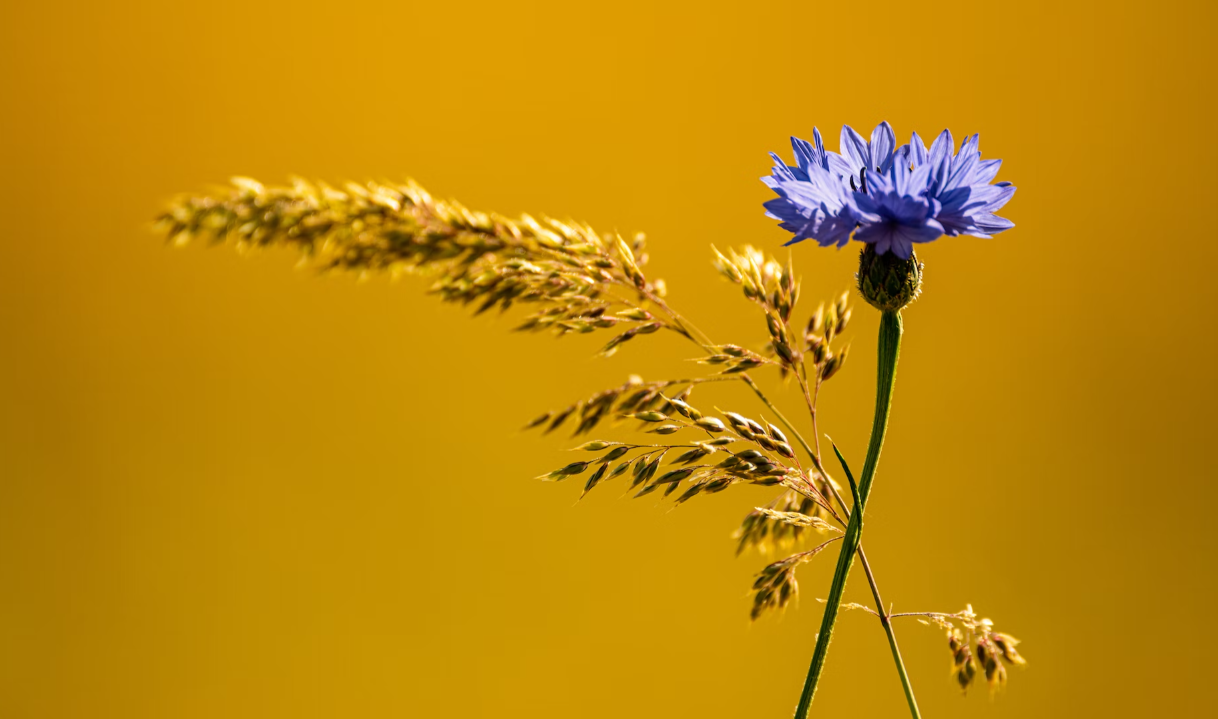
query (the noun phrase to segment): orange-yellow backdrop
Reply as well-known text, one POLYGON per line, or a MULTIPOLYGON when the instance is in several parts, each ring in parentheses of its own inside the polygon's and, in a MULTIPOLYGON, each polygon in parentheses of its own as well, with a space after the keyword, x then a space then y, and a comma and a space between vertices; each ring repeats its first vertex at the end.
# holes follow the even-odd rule
MULTIPOLYGON (((291 173, 332 180, 414 176, 436 192, 484 209, 575 216, 603 229, 645 230, 674 302, 720 339, 762 343, 760 318, 709 266, 708 243, 778 246, 785 235, 761 215, 767 157, 792 135, 891 121, 900 133, 975 132, 1020 190, 1007 209, 1018 227, 995 240, 948 239, 926 249, 926 296, 909 310, 897 402, 866 538, 884 591, 897 610, 976 608, 1022 639, 1030 664, 997 699, 955 691, 942 634, 911 622, 900 634, 927 717, 1199 716, 1212 710, 1215 566, 1213 427, 1216 240, 1213 221, 1214 4, 1201 2, 826 3, 217 2, 5 3, 0 13, 0 208, 0 717, 788 717, 809 657, 832 559, 804 569, 802 607, 749 626, 746 588, 762 557, 734 558, 729 532, 763 493, 739 489, 669 512, 655 501, 619 501, 612 487, 574 505, 579 488, 531 480, 564 460, 568 439, 519 433, 523 420, 640 372, 653 379, 689 371, 687 346, 659 336, 604 361, 591 358, 598 341, 511 334, 512 319, 476 318, 423 296, 423 282, 368 282, 296 272, 283 252, 244 259, 227 250, 170 250, 145 227, 167 197, 243 174, 279 182, 291 173)), ((816 709, 818 716, 900 716, 905 708, 882 634, 869 616, 843 616, 816 709)), ((858 308, 851 366, 828 386, 822 426, 854 456, 862 456, 872 401, 876 313, 858 308)), ((797 247, 808 301, 849 287, 856 254, 797 247)), ((703 403, 756 408, 745 393, 701 389, 703 403)), ((857 576, 849 598, 868 599, 857 576)))

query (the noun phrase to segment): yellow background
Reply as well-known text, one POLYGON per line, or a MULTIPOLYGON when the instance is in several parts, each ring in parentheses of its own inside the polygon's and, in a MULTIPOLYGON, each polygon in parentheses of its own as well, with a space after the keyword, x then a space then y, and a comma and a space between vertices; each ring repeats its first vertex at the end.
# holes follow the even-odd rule
MULTIPOLYGON (((574 216, 604 230, 645 231, 673 302, 720 341, 764 342, 761 317, 710 268, 708 244, 778 247, 785 235, 761 214, 769 152, 819 125, 835 149, 838 127, 892 121, 899 134, 982 133, 982 149, 1020 189, 1005 212, 1018 226, 996 240, 946 239, 926 248, 926 295, 910 309, 892 425, 865 538, 883 590, 897 611, 977 609, 1020 638, 1030 663, 993 702, 983 688, 962 699, 950 680, 942 633, 910 622, 898 629, 926 717, 1204 716, 1214 711, 1215 484, 1214 4, 1210 3, 591 3, 219 2, 3 3, 0 25, 0 717, 787 717, 797 698, 834 560, 822 558, 802 571, 802 607, 749 626, 747 587, 763 558, 734 558, 729 532, 766 493, 745 487, 670 511, 658 502, 621 500, 611 486, 574 505, 579 488, 530 479, 569 460, 567 438, 519 433, 523 421, 639 372, 653 379, 690 372, 691 347, 661 334, 605 360, 591 358, 600 340, 510 334, 513 318, 477 318, 423 296, 424 283, 311 276, 280 251, 245 259, 228 250, 170 250, 145 227, 169 196, 244 174, 279 183, 291 173, 332 180, 411 176, 478 209, 574 216)), ((904 704, 881 631, 869 616, 842 616, 815 715, 901 717, 904 704)), ((822 425, 860 465, 873 395, 875 312, 857 308, 851 365, 825 389, 822 425)), ((857 255, 796 247, 808 305, 849 287, 857 255)), ((697 391, 700 403, 757 413, 756 401, 734 386, 697 391)), ((769 375, 765 383, 797 415, 798 400, 769 375)), ((848 598, 870 600, 857 570, 848 598)))

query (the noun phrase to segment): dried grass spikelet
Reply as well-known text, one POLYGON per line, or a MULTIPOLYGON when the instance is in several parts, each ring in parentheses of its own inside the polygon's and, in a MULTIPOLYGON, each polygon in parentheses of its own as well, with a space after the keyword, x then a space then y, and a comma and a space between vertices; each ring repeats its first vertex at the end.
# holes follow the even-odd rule
POLYGON ((725 372, 741 371, 768 361, 778 364, 783 376, 804 372, 805 362, 813 367, 815 379, 806 381, 817 384, 831 378, 842 369, 848 354, 848 345, 835 353, 830 346, 845 330, 852 316, 848 292, 843 292, 836 301, 826 306, 823 302, 810 318, 804 332, 792 328, 791 319, 800 294, 800 282, 795 278, 790 259, 784 264, 748 245, 738 250, 730 249, 727 255, 715 248, 715 265, 726 278, 742 287, 744 295, 763 310, 769 339, 766 349, 772 360, 765 356, 748 356, 747 360, 735 359, 726 351, 702 360, 711 364, 728 363, 725 372), (738 367, 744 361, 745 367, 738 367))
POLYGON ((787 322, 799 298, 799 283, 795 276, 790 262, 783 264, 754 247, 747 245, 738 251, 730 248, 727 256, 712 246, 716 256, 715 267, 728 279, 741 286, 745 297, 773 310, 781 322, 787 322))
POLYGON ((623 329, 602 351, 612 354, 622 343, 665 327, 687 334, 679 325, 655 319, 640 304, 663 295, 663 283, 649 280, 642 271, 647 258, 642 234, 628 242, 619 236, 599 235, 586 224, 524 215, 514 218, 471 210, 456 202, 437 200, 412 181, 348 183, 341 189, 296 179, 290 187, 267 187, 249 178, 233 178, 233 188, 222 194, 179 197, 156 221, 156 227, 178 246, 200 237, 244 247, 285 246, 300 250, 304 264, 327 270, 398 273, 425 271, 438 275, 431 290, 445 301, 477 305, 477 312, 511 307, 515 303, 538 303, 545 306, 525 318, 519 329, 563 334, 623 329))
POLYGON ((798 338, 793 336, 789 326, 791 315, 798 302, 800 287, 790 260, 784 264, 751 246, 747 245, 739 250, 729 249, 727 256, 714 247, 716 268, 729 280, 741 286, 745 297, 759 305, 765 313, 767 328, 770 338, 769 350, 775 355, 784 375, 793 370, 801 360, 798 338))
POLYGON ((818 381, 826 381, 836 375, 844 365, 850 349, 849 343, 835 352, 832 347, 833 342, 841 336, 849 324, 853 311, 849 303, 849 292, 844 292, 831 304, 821 303, 810 318, 804 332, 805 355, 814 367, 818 381))
POLYGON ((983 674, 992 692, 1004 687, 1008 677, 1006 665, 1023 666, 1027 662, 1016 648, 1020 641, 1009 634, 994 631, 991 619, 977 617, 970 604, 962 611, 955 613, 920 613, 893 616, 918 616, 923 623, 936 625, 945 631, 952 656, 952 676, 965 692, 979 674, 983 674))
POLYGON ((836 530, 824 520, 825 510, 812 499, 793 490, 787 490, 763 507, 758 507, 748 513, 732 537, 737 540, 737 556, 747 549, 756 549, 761 555, 768 555, 771 551, 787 549, 797 543, 807 530, 825 531, 820 525, 836 530), (782 521, 779 517, 789 515, 810 518, 816 522, 801 523, 782 521))
POLYGON ((750 613, 751 619, 756 620, 767 611, 783 609, 792 599, 798 597, 798 584, 794 572, 800 565, 809 561, 840 537, 836 537, 820 544, 809 550, 792 555, 768 565, 759 572, 752 586, 753 596, 753 605, 750 613))
POLYGON ((596 395, 592 401, 564 411, 554 418, 543 414, 532 425, 553 424, 590 406, 598 408, 585 416, 600 417, 603 407, 634 407, 622 417, 638 421, 644 434, 666 436, 683 433, 690 438, 661 443, 594 440, 574 448, 578 451, 607 452, 600 458, 569 463, 538 477, 548 481, 560 481, 594 469, 585 485, 585 494, 605 480, 631 473, 630 490, 638 490, 633 496, 642 497, 662 489, 664 498, 679 491, 674 507, 700 495, 720 492, 735 484, 781 486, 808 500, 792 504, 770 516, 763 515, 767 521, 783 527, 772 531, 777 536, 795 536, 807 529, 823 531, 831 527, 815 514, 814 507, 828 507, 802 471, 788 462, 794 455, 779 429, 733 412, 720 412, 723 418, 709 416, 689 402, 689 387, 671 398, 656 389, 633 380, 620 388, 596 395), (636 398, 641 389, 652 397, 645 402, 636 398), (751 443, 753 447, 736 448, 741 443, 751 443), (710 456, 718 454, 724 458, 716 462, 710 456), (644 409, 653 403, 658 409, 644 409), (610 470, 610 463, 620 463, 610 470))
POLYGON ((818 517, 791 511, 777 511, 766 508, 759 507, 754 509, 773 521, 799 528, 811 528, 818 531, 841 531, 818 517))
POLYGON ((545 427, 544 432, 549 433, 564 425, 571 418, 578 420, 573 435, 586 434, 599 425, 607 418, 618 418, 631 413, 644 414, 653 411, 665 416, 676 411, 673 402, 682 402, 682 398, 689 396, 699 379, 670 380, 646 382, 633 374, 621 385, 604 390, 577 402, 564 409, 544 413, 527 424, 525 429, 545 427), (686 387, 669 398, 663 393, 681 385, 686 387))
POLYGON ((742 373, 766 364, 779 364, 754 351, 732 344, 727 344, 708 348, 714 351, 714 354, 694 360, 701 364, 714 365, 725 365, 720 374, 726 375, 742 373))
POLYGON ((949 648, 952 652, 952 674, 963 690, 967 691, 976 674, 976 664, 970 643, 960 629, 953 627, 948 633, 949 648))

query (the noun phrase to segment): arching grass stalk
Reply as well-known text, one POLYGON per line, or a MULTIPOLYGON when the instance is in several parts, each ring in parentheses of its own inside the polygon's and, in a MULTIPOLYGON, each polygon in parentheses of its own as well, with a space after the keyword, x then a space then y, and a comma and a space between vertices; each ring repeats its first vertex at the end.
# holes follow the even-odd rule
MULTIPOLYGON (((876 403, 870 440, 861 478, 858 483, 858 504, 851 514, 839 556, 811 663, 795 715, 796 719, 805 719, 808 715, 824 667, 846 584, 861 539, 865 509, 874 480, 886 432, 891 406, 902 333, 902 321, 899 310, 886 310, 882 313, 879 335, 876 403)), ((912 694, 907 694, 913 711, 917 717, 916 703, 912 702, 912 694)))

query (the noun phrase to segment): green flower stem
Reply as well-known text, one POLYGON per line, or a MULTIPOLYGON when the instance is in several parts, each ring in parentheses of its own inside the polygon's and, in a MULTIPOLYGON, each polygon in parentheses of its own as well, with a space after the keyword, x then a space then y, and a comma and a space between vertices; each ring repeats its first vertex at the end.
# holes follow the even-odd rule
MULTIPOLYGON (((823 668, 850 570, 861 539, 863 516, 874 479, 886 431, 890 411, 902 331, 902 322, 899 311, 883 311, 879 333, 876 403, 871 436, 862 474, 858 484, 859 504, 851 514, 825 609, 812 660, 795 715, 796 719, 807 719, 823 668)), ((907 694, 911 700, 911 708, 917 707, 912 702, 912 694, 907 694)), ((876 608, 883 614, 883 606, 876 608)), ((893 641, 894 654, 898 655, 893 641)))

